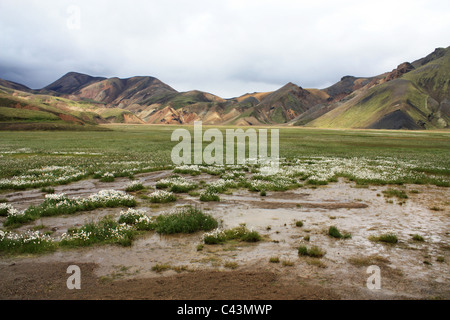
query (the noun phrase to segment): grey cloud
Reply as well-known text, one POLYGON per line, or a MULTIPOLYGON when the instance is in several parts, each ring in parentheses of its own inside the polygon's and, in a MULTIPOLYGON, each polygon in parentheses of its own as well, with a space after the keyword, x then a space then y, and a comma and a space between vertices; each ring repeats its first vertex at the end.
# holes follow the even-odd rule
POLYGON ((345 75, 370 76, 389 71, 401 62, 414 60, 429 53, 439 46, 447 46, 450 38, 450 4, 446 1, 360 1, 346 0, 337 2, 331 0, 313 1, 274 0, 220 1, 149 1, 137 0, 130 2, 106 0, 51 1, 1 0, 0 8, 0 77, 36 88, 43 87, 69 71, 76 71, 98 76, 120 76, 149 75, 157 77, 178 90, 200 89, 225 97, 237 96, 247 92, 274 90, 288 82, 293 82, 304 87, 319 87, 333 83, 345 75), (66 27, 70 14, 67 10, 71 4, 80 8, 80 29, 72 30, 66 27))

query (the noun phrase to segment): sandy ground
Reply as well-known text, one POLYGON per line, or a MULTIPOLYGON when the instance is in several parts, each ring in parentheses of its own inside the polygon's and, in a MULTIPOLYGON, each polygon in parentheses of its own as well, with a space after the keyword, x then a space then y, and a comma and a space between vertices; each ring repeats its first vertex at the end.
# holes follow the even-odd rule
MULTIPOLYGON (((198 250, 203 234, 163 236, 150 232, 134 241, 132 247, 104 246, 66 250, 38 256, 0 257, 0 299, 284 299, 450 299, 449 247, 450 217, 449 189, 432 186, 410 186, 394 187, 406 191, 409 197, 401 206, 395 198, 392 203, 388 203, 382 193, 386 186, 371 186, 367 188, 356 188, 354 184, 341 181, 316 188, 305 188, 284 192, 268 192, 266 198, 245 190, 234 190, 232 194, 221 195, 221 202, 201 203, 197 198, 184 195, 174 204, 155 206, 141 199, 139 207, 147 210, 150 216, 173 210, 175 206, 187 204, 196 205, 219 220, 224 228, 234 227, 242 223, 263 235, 264 241, 254 244, 232 243, 221 245, 204 245, 202 250, 198 250), (78 265, 81 270, 81 290, 69 290, 66 286, 68 265, 78 265), (381 290, 367 289, 367 267, 377 265, 381 272, 381 290), (318 246, 327 252, 322 259, 299 257, 297 249, 300 245, 318 246), (385 233, 396 233, 400 243, 393 245, 384 244, 367 239, 385 233), (351 233, 352 239, 340 240, 329 237, 326 232, 331 225, 337 226, 342 233, 351 233), (156 264, 169 266, 167 271, 157 272, 152 269, 156 264), (411 240, 414 233, 424 237, 424 243, 411 240), (280 263, 269 262, 271 257, 279 257, 280 263), (303 227, 294 226, 297 220, 303 221, 303 227)), ((71 228, 108 215, 119 216, 121 208, 97 210, 68 216, 42 218, 19 229, 23 231, 41 224, 56 237, 71 228)), ((96 180, 87 180, 54 188, 57 193, 64 192, 69 196, 85 196, 103 189, 123 189, 130 180, 123 178, 111 183, 102 183, 96 180)), ((1 195, 20 210, 43 201, 44 195, 38 189, 1 195)), ((136 176, 150 189, 160 179, 171 174, 164 171, 136 176)), ((207 174, 189 178, 208 181, 214 179, 207 174)))

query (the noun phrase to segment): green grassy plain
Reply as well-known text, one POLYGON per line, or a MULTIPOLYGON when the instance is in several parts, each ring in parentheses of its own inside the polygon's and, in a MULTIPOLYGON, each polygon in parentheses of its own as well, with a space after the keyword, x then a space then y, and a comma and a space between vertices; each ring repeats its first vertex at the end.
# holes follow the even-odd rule
MULTIPOLYGON (((87 172, 83 178, 107 170, 119 170, 121 166, 132 173, 145 172, 149 167, 172 166, 170 155, 172 149, 178 142, 171 142, 172 131, 181 126, 145 125, 104 125, 109 131, 0 131, 0 179, 29 174, 29 170, 37 169, 47 166, 71 166, 87 172)), ((407 162, 407 169, 423 175, 416 183, 433 183, 435 177, 439 177, 440 181, 448 181, 450 177, 450 131, 398 131, 376 130, 341 130, 280 127, 280 157, 292 160, 300 159, 311 164, 318 159, 363 159, 368 164, 379 159, 391 162, 391 166, 395 167, 397 162, 402 161, 407 162), (422 177, 428 177, 429 181, 422 177)), ((414 179, 402 179, 398 182, 414 183, 414 179)), ((193 126, 182 126, 192 132, 193 126)), ((224 132, 229 127, 218 127, 224 132)), ((435 184, 447 186, 448 182, 435 184)), ((210 128, 204 125, 203 130, 210 128)))

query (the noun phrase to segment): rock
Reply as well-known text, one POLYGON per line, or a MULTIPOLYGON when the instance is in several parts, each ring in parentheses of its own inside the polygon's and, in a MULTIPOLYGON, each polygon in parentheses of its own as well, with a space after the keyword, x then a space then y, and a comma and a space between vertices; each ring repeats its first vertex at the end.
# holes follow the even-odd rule
POLYGON ((396 79, 409 72, 415 69, 413 65, 408 62, 405 62, 401 64, 384 78, 384 80, 385 82, 390 81, 396 79))

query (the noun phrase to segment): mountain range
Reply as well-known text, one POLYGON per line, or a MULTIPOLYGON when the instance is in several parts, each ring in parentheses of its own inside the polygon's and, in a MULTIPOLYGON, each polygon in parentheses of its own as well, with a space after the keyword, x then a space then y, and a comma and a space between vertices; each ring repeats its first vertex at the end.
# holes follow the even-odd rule
POLYGON ((427 56, 413 62, 404 62, 391 71, 371 77, 344 76, 339 82, 325 89, 303 88, 291 82, 272 92, 260 92, 248 93, 236 98, 225 99, 210 93, 194 90, 180 93, 155 77, 138 76, 125 79, 96 77, 71 71, 42 89, 34 90, 18 83, 0 79, 0 129, 52 129, 90 127, 104 123, 161 124, 190 124, 199 119, 206 125, 236 125, 240 126, 263 125, 318 127, 327 128, 411 129, 440 129, 450 127, 450 48, 438 48, 427 56))

